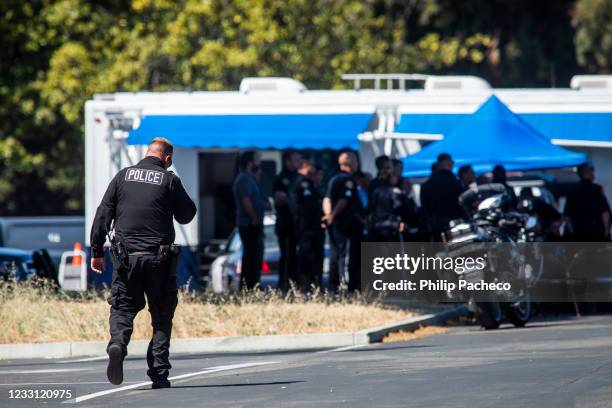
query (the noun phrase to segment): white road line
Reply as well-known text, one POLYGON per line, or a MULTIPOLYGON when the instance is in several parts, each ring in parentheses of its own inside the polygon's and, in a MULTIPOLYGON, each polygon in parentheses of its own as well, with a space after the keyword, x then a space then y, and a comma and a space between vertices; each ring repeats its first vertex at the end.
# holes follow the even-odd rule
MULTIPOLYGON (((89 385, 104 384, 108 384, 108 381, 93 381, 91 382, 48 382, 26 383, 0 383, 0 386, 30 386, 51 385, 89 385)), ((127 381, 124 383, 131 383, 129 384, 137 383, 137 381, 127 381)))
POLYGON ((106 356, 102 356, 85 358, 73 360, 67 360, 57 361, 54 363, 61 364, 75 363, 84 362, 99 361, 108 359, 108 358, 107 354, 106 356))
POLYGON ((346 346, 328 350, 317 351, 316 354, 323 354, 335 352, 339 352, 349 350, 363 347, 368 346, 364 344, 362 345, 358 345, 346 346))
POLYGON ((88 371, 93 369, 91 368, 67 368, 65 369, 48 369, 26 370, 4 370, 0 371, 0 374, 34 374, 55 373, 69 372, 82 371, 88 371))
MULTIPOLYGON (((167 379, 171 380, 177 380, 191 377, 223 371, 254 367, 259 366, 272 364, 276 364, 279 362, 257 362, 253 363, 227 365, 212 367, 201 371, 174 376, 167 379)), ((102 396, 134 389, 152 384, 151 381, 147 381, 127 386, 120 387, 85 395, 69 400, 62 402, 65 403, 78 403, 102 396)))

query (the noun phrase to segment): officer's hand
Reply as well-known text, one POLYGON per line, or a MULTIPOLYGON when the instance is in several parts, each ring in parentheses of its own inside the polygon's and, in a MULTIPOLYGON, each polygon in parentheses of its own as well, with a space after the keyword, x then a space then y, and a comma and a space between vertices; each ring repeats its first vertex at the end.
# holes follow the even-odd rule
POLYGON ((323 221, 322 222, 328 226, 332 225, 333 221, 333 213, 331 213, 324 215, 321 220, 323 221))
POLYGON ((399 232, 402 233, 404 232, 406 226, 404 222, 400 222, 399 227, 399 232))
POLYGON ((101 274, 103 270, 105 265, 104 258, 102 257, 100 258, 92 258, 91 261, 91 269, 95 272, 99 274, 101 274))

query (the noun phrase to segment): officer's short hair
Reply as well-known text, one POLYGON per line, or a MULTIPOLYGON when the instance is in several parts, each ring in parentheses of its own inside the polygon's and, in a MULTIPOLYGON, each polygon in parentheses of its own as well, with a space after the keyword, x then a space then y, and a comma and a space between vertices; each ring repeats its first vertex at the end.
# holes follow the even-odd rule
POLYGON ((239 167, 241 170, 245 170, 249 163, 250 163, 255 160, 254 159, 256 155, 256 151, 252 150, 248 150, 242 152, 239 157, 239 167))
POLYGON ((168 155, 173 155, 173 145, 168 139, 161 137, 156 137, 149 143, 148 150, 153 151, 157 150, 161 153, 168 155))
POLYGON ((306 155, 305 156, 301 156, 301 160, 300 164, 298 168, 302 168, 310 165, 311 166, 314 168, 316 168, 315 160, 310 156, 306 155))
POLYGON ((403 165, 403 162, 399 159, 395 158, 391 160, 391 161, 393 165, 393 166, 402 165, 403 165))
POLYGON ((452 158, 450 154, 446 153, 442 153, 437 156, 437 161, 438 163, 446 160, 452 160, 452 158))
POLYGON ((470 165, 464 165, 460 167, 458 171, 459 176, 461 177, 465 174, 472 170, 472 166, 470 165))
POLYGON ((375 162, 376 169, 380 171, 383 167, 384 167, 385 163, 389 162, 390 160, 389 156, 385 155, 381 155, 381 156, 376 157, 375 162))
POLYGON ((586 162, 584 163, 583 163, 578 166, 576 171, 578 176, 582 178, 587 172, 595 170, 593 165, 591 163, 587 162, 586 162))
POLYGON ((284 166, 287 161, 295 154, 298 154, 298 151, 294 149, 287 149, 282 152, 282 156, 281 158, 283 166, 284 166))
POLYGON ((341 151, 338 157, 338 162, 340 165, 344 164, 348 164, 348 157, 350 156, 354 157, 359 163, 359 159, 358 156, 355 152, 355 151, 348 149, 346 149, 341 151))

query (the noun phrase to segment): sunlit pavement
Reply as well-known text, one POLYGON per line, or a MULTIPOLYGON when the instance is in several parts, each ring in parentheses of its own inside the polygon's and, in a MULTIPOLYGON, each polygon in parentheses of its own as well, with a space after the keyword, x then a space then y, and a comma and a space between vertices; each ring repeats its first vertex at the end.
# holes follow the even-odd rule
POLYGON ((67 402, 86 407, 278 407, 344 406, 352 407, 612 407, 612 316, 590 316, 577 320, 571 317, 533 322, 522 330, 503 325, 500 330, 487 332, 475 326, 451 328, 449 333, 407 342, 314 352, 201 355, 172 355, 173 389, 151 390, 145 375, 146 364, 143 358, 127 358, 125 366, 125 382, 120 386, 112 386, 106 382, 106 361, 101 359, 39 360, 4 361, 0 363, 0 406, 68 406, 52 400, 25 400, 9 399, 9 390, 26 389, 68 389, 78 398, 67 402))

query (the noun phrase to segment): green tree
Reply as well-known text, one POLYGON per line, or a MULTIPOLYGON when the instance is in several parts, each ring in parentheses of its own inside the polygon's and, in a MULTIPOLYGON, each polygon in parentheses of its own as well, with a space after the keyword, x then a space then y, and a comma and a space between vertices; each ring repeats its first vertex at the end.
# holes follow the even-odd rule
POLYGON ((575 42, 577 59, 579 64, 590 72, 597 73, 608 73, 612 72, 612 0, 577 0, 573 18, 573 23, 576 29, 575 42))
POLYGON ((568 86, 570 78, 578 71, 573 44, 574 33, 571 24, 571 12, 575 0, 473 0, 465 1, 443 0, 423 0, 420 6, 419 21, 421 26, 444 37, 452 36, 462 38, 475 33, 482 33, 491 39, 484 64, 461 64, 453 66, 451 70, 478 75, 487 78, 492 85, 498 87, 535 87, 568 86))

